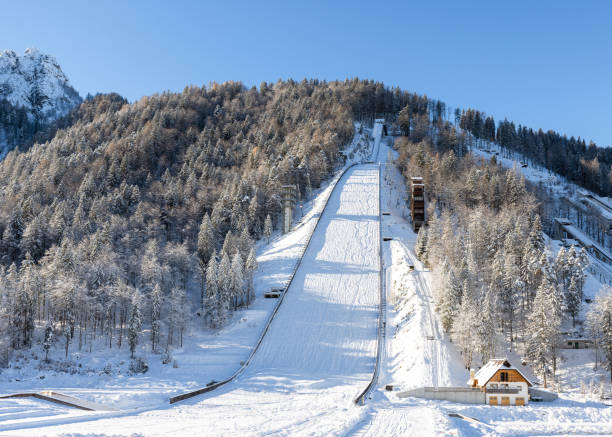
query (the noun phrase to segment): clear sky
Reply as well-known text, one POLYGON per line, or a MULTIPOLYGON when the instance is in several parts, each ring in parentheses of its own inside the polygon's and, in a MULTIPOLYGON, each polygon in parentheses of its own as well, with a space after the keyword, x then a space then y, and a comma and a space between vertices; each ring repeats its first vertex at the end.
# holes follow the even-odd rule
POLYGON ((201 85, 214 81, 239 80, 250 86, 279 79, 313 77, 330 80, 352 77, 369 78, 443 100, 452 107, 470 107, 535 128, 552 129, 612 147, 612 2, 606 1, 429 1, 255 1, 66 1, 0 0, 0 48, 22 52, 29 46, 54 55, 80 94, 115 91, 131 100, 166 90, 179 91, 189 84, 201 85))

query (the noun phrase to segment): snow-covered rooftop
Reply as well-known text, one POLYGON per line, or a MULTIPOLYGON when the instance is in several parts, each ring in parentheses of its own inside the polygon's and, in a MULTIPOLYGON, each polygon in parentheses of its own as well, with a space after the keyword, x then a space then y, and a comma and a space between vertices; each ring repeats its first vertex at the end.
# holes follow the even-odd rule
MULTIPOLYGON (((475 374, 474 379, 478 381, 478 386, 483 386, 487 384, 490 379, 494 376, 497 371, 503 368, 505 370, 516 370, 526 381, 529 386, 533 385, 529 380, 518 368, 514 366, 505 358, 495 358, 490 360, 475 374)), ((472 383, 469 380, 468 384, 472 383)))

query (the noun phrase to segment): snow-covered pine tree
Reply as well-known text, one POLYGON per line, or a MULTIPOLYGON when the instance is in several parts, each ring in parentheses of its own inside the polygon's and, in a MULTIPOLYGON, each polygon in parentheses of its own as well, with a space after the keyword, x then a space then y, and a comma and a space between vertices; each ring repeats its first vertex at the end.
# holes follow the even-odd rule
POLYGON ((572 318, 572 323, 574 327, 576 323, 576 317, 580 311, 581 303, 581 295, 578 283, 577 275, 572 275, 571 277, 569 286, 566 291, 565 296, 565 307, 572 318))
POLYGON ((529 317, 528 329, 529 337, 527 341, 527 355, 529 359, 534 365, 536 373, 543 378, 544 383, 544 387, 547 387, 547 381, 548 365, 553 364, 554 356, 554 349, 556 345, 561 322, 560 313, 557 308, 559 304, 555 295, 557 292, 556 287, 545 277, 537 290, 535 298, 533 302, 532 311, 529 317))
POLYGON ((20 274, 19 281, 16 292, 15 312, 14 317, 16 332, 18 336, 18 343, 17 347, 29 347, 31 344, 31 339, 34 329, 34 301, 30 287, 32 280, 33 270, 31 257, 27 256, 20 270, 20 274))
POLYGON ((65 324, 64 328, 63 333, 65 344, 65 358, 67 358, 70 343, 72 338, 71 333, 70 326, 69 324, 65 324))
POLYGON ((511 348, 516 338, 515 329, 515 321, 520 310, 518 304, 520 299, 521 291, 524 287, 524 283, 521 281, 521 277, 519 269, 516 263, 514 255, 505 250, 505 255, 502 288, 500 295, 500 301, 503 316, 502 319, 502 325, 509 333, 511 348))
POLYGON ((211 328, 216 328, 218 319, 217 315, 218 301, 220 299, 218 279, 218 267, 216 251, 213 251, 213 254, 210 258, 206 271, 206 289, 207 291, 205 308, 206 308, 205 317, 205 321, 211 328))
POLYGON ((179 347, 183 347, 183 335, 188 323, 190 319, 190 306, 187 297, 185 288, 179 288, 174 296, 175 300, 175 304, 177 308, 176 329, 178 329, 179 343, 179 347))
POLYGON ((415 246, 415 253, 418 259, 425 263, 426 263, 427 238, 427 231, 425 226, 421 226, 417 235, 415 246))
POLYGON ((542 229, 541 220, 539 214, 536 214, 533 220, 531 231, 529 235, 529 242, 530 246, 540 252, 542 252, 545 248, 543 235, 542 234, 542 229))
POLYGON ((239 300, 243 304, 245 300, 244 292, 245 290, 244 283, 244 266, 242 258, 239 251, 236 251, 231 261, 230 286, 231 294, 234 311, 239 304, 239 300))
POLYGON ((255 297, 254 285, 253 281, 254 273, 257 268, 257 261, 254 247, 251 247, 246 263, 245 267, 247 276, 247 308, 250 303, 255 297))
POLYGON ((45 354, 45 362, 48 362, 48 355, 50 350, 53 343, 53 324, 49 321, 48 321, 45 327, 44 336, 42 347, 43 350, 45 354))
POLYGON ((134 359, 134 354, 139 341, 139 336, 142 326, 142 319, 139 306, 140 306, 140 297, 136 291, 132 297, 132 308, 129 321, 128 330, 128 342, 130 350, 131 356, 134 359))
POLYGON ((305 197, 306 200, 310 199, 312 195, 312 187, 310 177, 310 171, 305 172, 305 189, 304 193, 305 197))
POLYGON ((479 310, 467 281, 466 279, 463 288, 463 292, 461 304, 455 323, 455 330, 458 341, 457 342, 462 354, 465 366, 468 368, 472 366, 473 355, 476 348, 476 337, 478 325, 477 320, 479 316, 479 310))
POLYGON ((244 226, 238 238, 237 244, 237 248, 240 252, 244 260, 248 255, 248 254, 253 246, 254 246, 254 242, 250 234, 247 226, 244 226))
POLYGON ((222 248, 221 253, 225 253, 229 255, 230 253, 234 253, 237 250, 233 234, 230 229, 226 234, 222 248))
MULTIPOLYGON (((554 266, 554 270, 556 278, 556 283, 560 288, 562 293, 565 295, 569 286, 570 273, 569 268, 570 253, 563 247, 561 247, 558 252, 555 261, 554 266)), ((570 249, 573 251, 573 248, 570 249)))
POLYGON ((586 271, 590 263, 587 252, 583 246, 577 255, 573 264, 574 268, 573 273, 576 279, 579 294, 582 301, 584 290, 584 284, 586 280, 586 271))
POLYGON ((272 221, 269 213, 266 217, 264 224, 264 235, 266 238, 268 244, 269 244, 271 235, 272 235, 273 231, 272 221))
POLYGON ((162 296, 162 292, 160 287, 158 283, 156 283, 153 288, 151 295, 151 339, 152 351, 155 352, 158 344, 160 340, 161 326, 161 316, 162 296))
POLYGON ((587 316, 587 325, 590 332, 596 341, 596 348, 601 349, 606 360, 606 366, 610 373, 610 381, 612 384, 612 290, 609 286, 605 286, 604 290, 600 291, 599 295, 596 299, 594 304, 587 316))
POLYGON ((172 345, 174 340, 175 330, 179 330, 179 337, 181 337, 185 322, 185 290, 181 287, 176 286, 172 288, 169 300, 167 321, 168 319, 168 340, 167 342, 168 346, 172 345))
POLYGON ((463 290, 460 282, 455 274, 445 261, 440 272, 440 290, 437 296, 436 308, 440 315, 443 328, 445 332, 451 332, 454 323, 461 304, 463 290))
POLYGON ((220 327, 224 326, 229 316, 230 305, 232 298, 231 263, 228 255, 226 252, 222 251, 217 274, 217 278, 219 290, 219 297, 217 300, 217 321, 216 326, 220 327))
POLYGON ((494 357, 497 344, 497 320, 498 320, 496 296, 494 291, 491 287, 487 287, 483 294, 484 294, 483 302, 479 312, 480 316, 477 319, 478 325, 477 334, 478 332, 479 351, 481 355, 483 364, 494 357))
MULTIPOLYGON (((199 230, 197 244, 197 251, 202 280, 202 285, 205 285, 205 274, 208 262, 215 249, 215 241, 214 232, 210 218, 207 212, 203 218, 199 230)), ((201 307, 203 307, 205 295, 205 287, 202 286, 201 293, 201 307)))
POLYGON ((8 366, 12 349, 12 343, 10 333, 10 323, 8 297, 0 290, 0 369, 8 366))

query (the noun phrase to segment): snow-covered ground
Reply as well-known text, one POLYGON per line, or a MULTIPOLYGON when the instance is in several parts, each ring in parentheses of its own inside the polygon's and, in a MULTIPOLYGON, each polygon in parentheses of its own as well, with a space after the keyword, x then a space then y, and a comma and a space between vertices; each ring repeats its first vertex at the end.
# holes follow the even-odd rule
MULTIPOLYGON (((286 282, 331 186, 316 198, 314 206, 292 233, 259 247, 260 272, 256 278, 258 298, 253 308, 237 313, 228 327, 217 333, 190 333, 183 350, 173 352, 179 368, 155 363, 145 376, 93 375, 89 384, 83 375, 69 376, 46 375, 45 380, 37 380, 37 372, 26 373, 29 380, 15 382, 18 373, 0 376, 0 392, 56 385, 62 391, 102 403, 113 403, 124 411, 105 413, 80 412, 27 399, 0 400, 0 435, 327 435, 419 436, 456 435, 612 435, 612 409, 591 396, 592 351, 566 351, 558 372, 564 382, 559 400, 551 403, 532 403, 525 407, 471 405, 398 397, 397 392, 421 386, 465 385, 469 376, 456 349, 443 332, 433 306, 430 272, 413 256, 415 237, 407 218, 405 185, 397 169, 390 162, 394 153, 376 130, 371 143, 376 160, 383 163, 382 209, 391 214, 383 216, 382 233, 394 239, 383 244, 387 297, 386 336, 379 383, 363 407, 354 405, 353 399, 369 382, 374 367, 377 339, 379 216, 378 205, 379 165, 366 164, 353 167, 338 183, 290 289, 252 363, 238 379, 213 392, 173 405, 166 404, 167 396, 230 375, 247 356, 276 302, 259 298, 263 291, 286 282), (448 416, 454 411, 477 419, 471 422, 448 416), (386 384, 393 385, 393 391, 384 390, 386 384)), ((587 294, 598 288, 596 280, 590 276, 587 294)), ((360 147, 357 139, 350 147, 360 147)))

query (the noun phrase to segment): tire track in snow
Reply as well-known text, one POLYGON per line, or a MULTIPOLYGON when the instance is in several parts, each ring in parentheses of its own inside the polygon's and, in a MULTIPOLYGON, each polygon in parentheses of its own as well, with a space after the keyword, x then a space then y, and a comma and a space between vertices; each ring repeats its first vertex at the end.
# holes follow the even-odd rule
POLYGON ((442 373, 442 362, 440 354, 440 348, 442 337, 439 331, 431 305, 433 298, 430 287, 426 280, 422 276, 422 271, 416 269, 417 263, 423 265, 405 244, 404 242, 400 241, 400 244, 409 258, 413 266, 415 266, 414 274, 418 284, 417 289, 421 291, 419 294, 424 305, 426 307, 431 331, 430 349, 430 367, 432 371, 432 385, 438 388, 440 376, 442 373))

